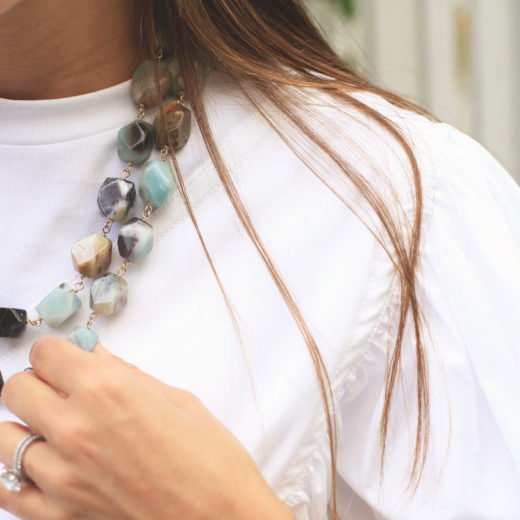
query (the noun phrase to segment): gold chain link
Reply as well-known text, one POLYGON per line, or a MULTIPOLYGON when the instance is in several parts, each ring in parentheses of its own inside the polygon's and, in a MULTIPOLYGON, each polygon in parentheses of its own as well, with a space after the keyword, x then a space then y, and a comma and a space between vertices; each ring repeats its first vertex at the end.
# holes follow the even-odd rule
POLYGON ((41 326, 43 322, 43 318, 40 317, 34 320, 29 319, 25 322, 29 325, 35 327, 39 327, 41 326))
POLYGON ((89 317, 89 319, 86 326, 89 330, 90 329, 96 320, 98 316, 98 313, 96 312, 92 312, 89 317))
POLYGON ((124 277, 128 270, 129 266, 129 261, 127 260, 125 260, 119 267, 116 274, 117 274, 118 277, 124 277))
POLYGON ((119 177, 122 179, 126 179, 131 175, 131 171, 133 166, 133 163, 132 162, 128 162, 126 167, 125 167, 121 170, 120 175, 119 177))
POLYGON ((102 232, 105 237, 109 234, 112 228, 113 222, 111 219, 107 219, 104 225, 103 224, 102 232))
POLYGON ((85 279, 85 275, 81 274, 80 279, 74 286, 72 290, 75 293, 77 293, 81 291, 85 288, 84 279, 85 279))
POLYGON ((168 145, 165 145, 161 150, 160 152, 161 156, 161 160, 162 162, 166 162, 167 156, 169 152, 169 148, 168 145))
POLYGON ((143 221, 148 222, 150 219, 151 215, 153 211, 153 206, 151 202, 149 201, 148 201, 142 213, 142 220, 145 220, 143 221))

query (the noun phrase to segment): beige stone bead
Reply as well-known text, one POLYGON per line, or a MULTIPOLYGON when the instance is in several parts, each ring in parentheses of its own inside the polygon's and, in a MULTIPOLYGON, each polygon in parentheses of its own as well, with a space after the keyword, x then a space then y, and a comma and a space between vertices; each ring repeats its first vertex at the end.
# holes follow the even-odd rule
POLYGON ((78 241, 74 246, 71 251, 74 268, 80 273, 90 278, 95 278, 105 273, 111 264, 112 256, 112 241, 100 233, 93 233, 78 241))

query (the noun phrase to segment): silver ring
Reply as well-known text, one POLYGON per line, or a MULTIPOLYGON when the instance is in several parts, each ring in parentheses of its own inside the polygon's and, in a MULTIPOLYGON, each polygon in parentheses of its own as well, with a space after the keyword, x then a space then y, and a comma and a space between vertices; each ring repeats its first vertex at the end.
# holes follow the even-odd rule
POLYGON ((16 492, 21 492, 22 482, 25 480, 29 480, 23 470, 23 455, 31 443, 37 440, 44 440, 43 436, 35 434, 29 434, 22 439, 17 446, 13 458, 13 462, 11 467, 4 466, 0 471, 0 484, 7 489, 16 492))

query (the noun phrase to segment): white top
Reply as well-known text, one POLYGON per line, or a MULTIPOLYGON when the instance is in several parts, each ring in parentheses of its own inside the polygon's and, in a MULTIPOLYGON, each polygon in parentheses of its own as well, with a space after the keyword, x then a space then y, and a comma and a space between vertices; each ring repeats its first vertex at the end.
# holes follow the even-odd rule
MULTIPOLYGON (((446 123, 439 124, 393 106, 371 94, 357 95, 410 133, 422 169, 424 193, 424 230, 421 254, 420 294, 434 346, 428 346, 431 390, 431 446, 423 482, 414 500, 407 501, 404 491, 414 435, 413 339, 408 332, 404 342, 403 389, 396 394, 384 486, 378 489, 378 427, 382 401, 385 354, 392 337, 392 312, 398 303, 392 263, 361 221, 305 166, 222 76, 214 73, 206 92, 211 124, 238 187, 269 252, 289 286, 317 340, 335 389, 338 427, 338 500, 342 519, 372 520, 379 513, 387 519, 472 519, 491 520, 520 518, 520 236, 520 189, 506 171, 481 145, 446 123)), ((203 147, 196 128, 179 158, 203 235, 240 321, 244 347, 240 347, 217 285, 178 194, 152 218, 157 237, 154 249, 143 264, 129 269, 129 304, 120 314, 96 321, 95 329, 108 349, 167 383, 193 391, 249 450, 267 480, 300 520, 324 520, 331 491, 330 462, 324 413, 314 369, 305 343, 260 258, 241 227, 203 147)), ((63 99, 36 101, 0 100, 0 216, 3 253, 0 257, 0 305, 25 308, 34 316, 34 306, 59 283, 77 279, 68 255, 74 241, 103 226, 96 204, 97 189, 106 176, 116 176, 124 165, 116 155, 117 130, 135 118, 136 110, 130 98, 130 81, 100 91, 63 99)), ((413 210, 403 162, 393 154, 383 132, 363 118, 351 118, 352 109, 326 107, 324 98, 314 96, 315 109, 333 116, 348 139, 329 127, 327 139, 386 194, 385 179, 391 181, 402 196, 408 216, 413 210), (382 173, 378 178, 368 161, 373 161, 382 173)), ((20 340, 0 339, 0 368, 6 378, 28 366, 28 351, 36 335, 51 332, 45 327, 31 330, 20 340)), ((353 208, 371 218, 361 199, 329 169, 320 168, 328 181, 345 194, 353 208)), ((84 290, 82 311, 57 332, 63 334, 88 319, 88 290, 84 290)), ((0 420, 15 419, 0 402, 0 420)), ((316 156, 301 139, 309 158, 316 156)), ((136 181, 143 170, 137 169, 131 177, 136 181)), ((0 511, 0 520, 14 517, 0 511)))

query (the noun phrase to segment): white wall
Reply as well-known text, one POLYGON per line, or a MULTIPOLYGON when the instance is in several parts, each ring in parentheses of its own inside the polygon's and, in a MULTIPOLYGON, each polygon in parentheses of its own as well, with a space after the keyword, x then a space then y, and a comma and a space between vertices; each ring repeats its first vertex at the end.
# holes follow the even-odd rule
POLYGON ((472 135, 488 148, 520 183, 520 57, 520 0, 356 0, 357 13, 354 19, 347 22, 333 0, 307 0, 312 12, 333 44, 343 56, 350 56, 371 80, 429 108, 439 117, 472 135))

